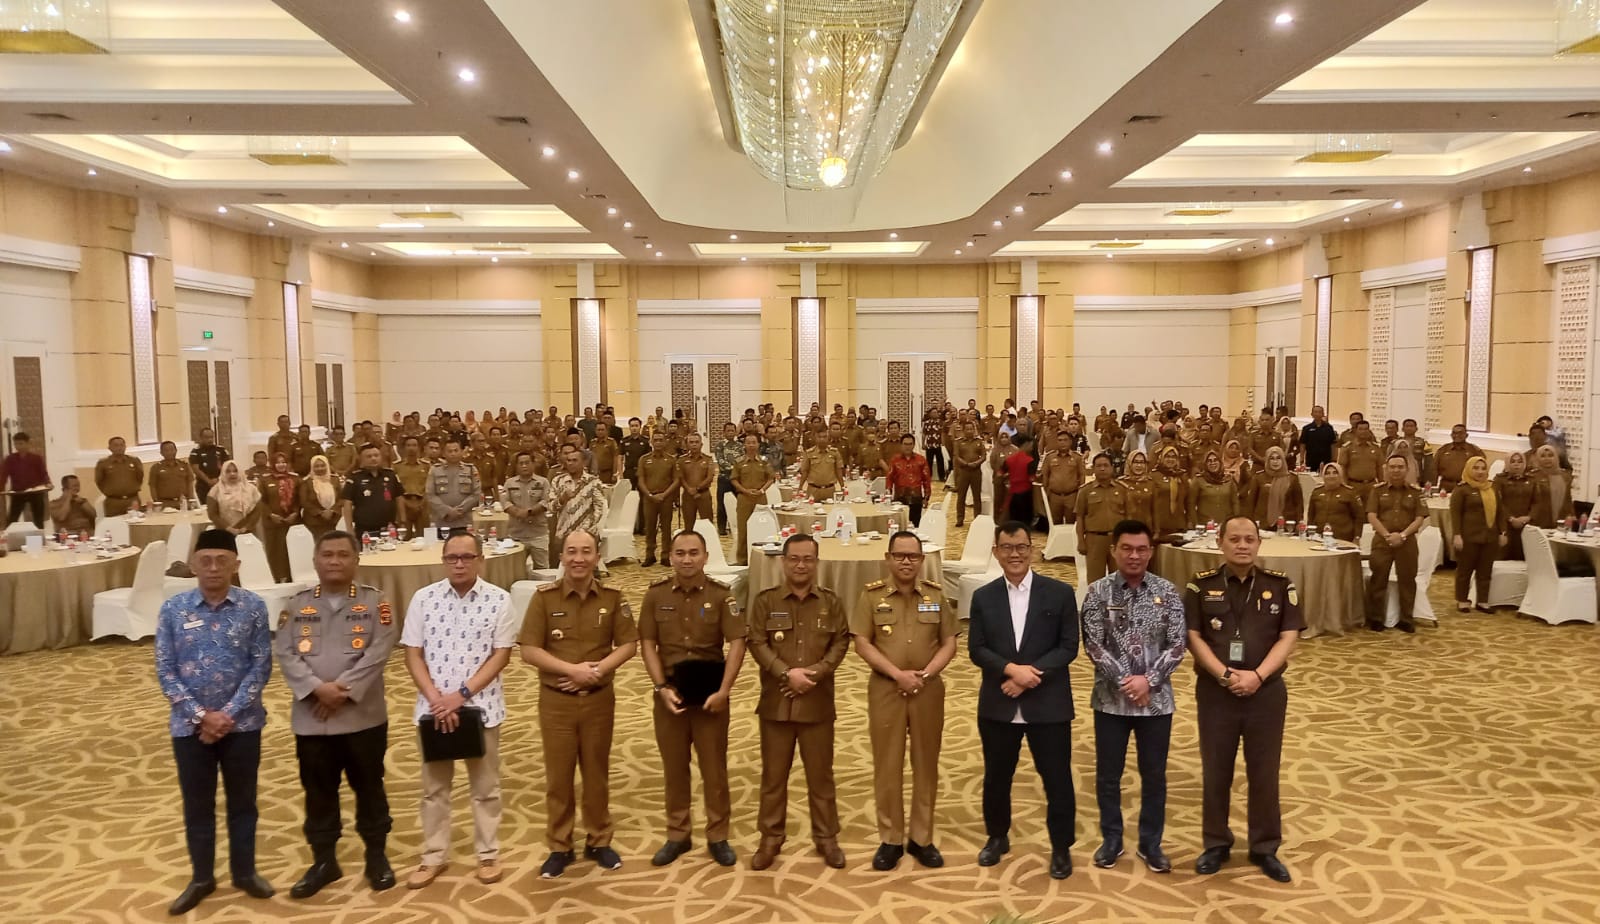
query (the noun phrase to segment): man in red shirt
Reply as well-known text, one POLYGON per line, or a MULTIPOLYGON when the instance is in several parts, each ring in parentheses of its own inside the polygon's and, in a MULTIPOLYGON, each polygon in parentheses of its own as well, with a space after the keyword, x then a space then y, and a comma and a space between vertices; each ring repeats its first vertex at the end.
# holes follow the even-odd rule
POLYGON ((889 460, 887 485, 895 500, 906 505, 910 512, 910 521, 913 526, 919 525, 923 506, 931 499, 931 477, 927 460, 915 452, 915 435, 907 434, 900 438, 900 453, 889 460))
POLYGON ((29 509, 31 522, 38 528, 43 528, 50 479, 43 456, 33 451, 28 433, 20 432, 13 437, 13 452, 0 463, 0 488, 4 488, 9 481, 11 497, 6 523, 11 524, 19 519, 25 506, 29 509))
POLYGON ((1014 440, 1017 448, 1005 460, 1009 499, 1009 519, 1026 524, 1031 531, 1034 527, 1034 504, 1033 477, 1037 461, 1031 451, 1034 444, 1033 438, 1019 434, 1014 440))

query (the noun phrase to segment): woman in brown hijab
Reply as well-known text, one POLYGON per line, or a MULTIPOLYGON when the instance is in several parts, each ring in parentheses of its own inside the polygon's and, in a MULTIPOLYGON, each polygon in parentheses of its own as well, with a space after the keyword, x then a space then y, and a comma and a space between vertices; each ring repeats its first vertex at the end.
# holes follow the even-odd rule
POLYGON ((1506 541, 1504 553, 1505 560, 1518 561, 1525 560, 1522 543, 1522 529, 1531 522, 1535 511, 1537 492, 1537 482, 1527 474, 1527 460, 1524 453, 1517 451, 1507 455, 1504 471, 1494 479, 1505 515, 1506 541))
POLYGON ((275 582, 282 583, 292 580, 286 541, 288 529, 301 521, 300 492, 300 478, 291 470, 287 456, 279 452, 271 461, 272 471, 261 478, 259 485, 262 509, 262 537, 267 559, 275 582))
POLYGON ((1279 520, 1290 521, 1299 521, 1305 510, 1303 493, 1298 476, 1288 469, 1284 450, 1275 444, 1267 448, 1265 455, 1265 469, 1257 480, 1255 503, 1251 512, 1262 530, 1276 529, 1279 520))
POLYGON ((1545 444, 1534 451, 1535 470, 1531 476, 1536 482, 1536 499, 1533 517, 1533 524, 1547 529, 1553 528, 1573 515, 1574 507, 1571 487, 1572 479, 1571 473, 1560 468, 1558 452, 1553 445, 1545 444))
POLYGON ((1366 521, 1365 500, 1358 490, 1345 483, 1342 468, 1336 463, 1328 463, 1323 469, 1324 484, 1312 490, 1306 522, 1308 531, 1320 532, 1325 527, 1330 528, 1333 536, 1340 541, 1356 542, 1366 521))
POLYGON ((1214 522, 1220 527, 1226 520, 1239 512, 1238 484, 1225 472, 1221 456, 1215 450, 1207 453, 1201 474, 1191 480, 1190 491, 1191 518, 1198 524, 1214 522))
POLYGON ((1155 483, 1149 472, 1149 462, 1147 454, 1142 451, 1136 451, 1128 457, 1126 465, 1126 474, 1119 480, 1126 492, 1126 516, 1130 519, 1136 519, 1154 528, 1156 492, 1155 483))
POLYGON ((1156 460, 1158 470, 1151 476, 1155 486, 1154 522, 1149 524, 1155 532, 1157 541, 1184 531, 1190 526, 1189 507, 1189 480, 1185 473, 1182 457, 1177 448, 1169 446, 1157 451, 1156 460))

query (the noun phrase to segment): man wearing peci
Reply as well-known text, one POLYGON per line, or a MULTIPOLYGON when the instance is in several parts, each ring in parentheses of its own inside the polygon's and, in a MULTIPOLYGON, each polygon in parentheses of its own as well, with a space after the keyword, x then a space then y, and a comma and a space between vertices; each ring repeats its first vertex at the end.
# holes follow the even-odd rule
POLYGON ((1076 602, 1072 587, 1031 570, 1033 550, 1026 524, 1010 520, 997 527, 993 551, 1003 570, 1002 577, 980 588, 974 595, 968 631, 970 657, 983 673, 978 698, 978 726, 985 767, 982 801, 987 840, 977 859, 981 866, 994 866, 1010 848, 1011 788, 1022 741, 1026 737, 1047 796, 1047 826, 1052 850, 1050 876, 1065 880, 1072 872, 1069 850, 1075 839, 1075 795, 1070 766, 1071 727, 1074 711, 1068 666, 1078 654, 1079 628, 1076 602))

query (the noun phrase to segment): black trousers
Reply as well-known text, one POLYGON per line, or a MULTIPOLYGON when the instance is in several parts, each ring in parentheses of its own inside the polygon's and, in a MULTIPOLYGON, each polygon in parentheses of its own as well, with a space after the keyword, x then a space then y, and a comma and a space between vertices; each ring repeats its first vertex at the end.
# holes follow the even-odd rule
POLYGON ((355 799, 355 829, 369 847, 381 850, 392 825, 383 779, 388 725, 384 724, 352 733, 332 735, 296 735, 296 747, 300 779, 305 792, 305 819, 303 832, 314 853, 331 853, 342 832, 339 793, 341 775, 347 778, 355 799))
POLYGON ((985 768, 982 793, 983 816, 987 837, 1008 836, 1012 821, 1011 790, 1022 742, 1026 737, 1035 766, 1042 780, 1047 802, 1046 824, 1053 852, 1065 852, 1075 841, 1075 790, 1071 772, 1071 728, 1069 723, 1019 724, 979 718, 978 725, 985 768))
POLYGON ((1229 825, 1231 791, 1237 755, 1242 741, 1247 779, 1248 846, 1252 853, 1275 854, 1282 841, 1279 783, 1281 755, 1288 692, 1282 681, 1267 684, 1251 697, 1239 698, 1206 676, 1197 681, 1196 700, 1203 789, 1203 849, 1233 846, 1234 836, 1229 825))
POLYGON ((1137 765, 1141 781, 1141 806, 1138 825, 1138 846, 1145 851, 1160 846, 1163 837, 1166 800, 1166 767, 1169 750, 1172 715, 1142 716, 1119 716, 1095 711, 1096 789, 1102 835, 1106 840, 1121 839, 1124 831, 1121 803, 1121 785, 1130 733, 1136 739, 1137 765))
POLYGON ((925 455, 929 465, 930 471, 937 480, 945 480, 948 475, 948 470, 945 453, 942 445, 925 449, 925 455))
POLYGON ((895 501, 907 505, 908 511, 909 523, 904 525, 904 528, 909 529, 919 526, 923 507, 923 499, 919 489, 896 494, 895 501))
POLYGON ((717 524, 720 532, 726 532, 728 528, 728 518, 730 513, 725 504, 726 495, 735 492, 731 480, 728 476, 719 474, 717 481, 715 504, 717 524))
POLYGON ((258 814, 256 802, 257 774, 260 760, 261 731, 233 732, 210 744, 203 744, 198 735, 172 738, 182 802, 187 846, 195 881, 213 881, 216 832, 215 801, 217 778, 220 771, 226 798, 226 816, 229 840, 229 864, 233 879, 245 878, 255 872, 255 837, 258 814))
POLYGON ((1035 528, 1034 519, 1034 493, 1031 487, 1028 491, 1010 494, 1008 502, 1008 519, 1015 520, 1026 525, 1031 532, 1035 528))
POLYGON ((12 494, 7 519, 7 525, 16 522, 22 514, 25 508, 30 511, 30 519, 34 526, 42 529, 44 524, 46 507, 46 495, 43 491, 25 494, 12 494))

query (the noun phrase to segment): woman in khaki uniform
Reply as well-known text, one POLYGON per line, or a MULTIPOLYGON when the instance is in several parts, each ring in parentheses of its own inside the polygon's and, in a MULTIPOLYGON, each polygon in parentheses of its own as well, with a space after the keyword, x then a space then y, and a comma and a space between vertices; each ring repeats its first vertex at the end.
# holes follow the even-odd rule
POLYGON ((1458 611, 1466 612, 1471 609, 1468 599, 1468 586, 1475 576, 1479 612, 1492 612, 1485 602, 1489 599, 1493 564, 1505 539, 1505 513, 1503 505, 1499 504, 1495 485, 1489 480, 1487 460, 1475 455, 1463 468, 1463 481, 1451 492, 1450 509, 1455 530, 1453 546, 1456 563, 1455 594, 1458 611))
POLYGON ((1192 479, 1190 487, 1190 505, 1191 517, 1198 525, 1214 522, 1220 526, 1239 511, 1238 485, 1224 470, 1222 459, 1219 453, 1212 451, 1207 454, 1201 475, 1192 479))
POLYGON ((1189 481, 1181 453, 1176 448, 1168 447, 1156 453, 1156 470, 1151 477, 1155 486, 1154 521, 1149 524, 1155 532, 1155 541, 1161 542, 1187 529, 1189 525, 1189 481))
POLYGON ((288 529, 301 521, 300 496, 301 478, 291 469, 289 457, 280 451, 271 461, 272 471, 262 478, 258 486, 261 495, 262 523, 262 540, 274 582, 281 583, 290 581, 292 577, 289 562, 286 540, 288 529))
POLYGON ((1154 523, 1156 518, 1156 486, 1154 480, 1149 473, 1149 459, 1144 451, 1136 451, 1127 458, 1125 476, 1119 480, 1125 490, 1127 518, 1138 520, 1148 525, 1154 523))
POLYGON ((1312 490, 1306 522, 1308 530, 1319 532, 1326 527, 1331 529, 1334 538, 1348 542, 1356 542, 1367 519, 1364 499, 1359 491, 1345 483, 1342 468, 1336 463, 1328 463, 1322 470, 1324 484, 1312 490))
POLYGON ((1523 452, 1513 452, 1507 457, 1504 470, 1495 480, 1500 505, 1504 510, 1506 521, 1506 541, 1504 554, 1505 560, 1518 561, 1525 560, 1522 542, 1522 529, 1532 521, 1536 503, 1536 481, 1527 474, 1527 459, 1523 452))
POLYGON ((1277 445, 1271 445, 1265 451, 1265 470, 1256 480, 1256 489, 1252 515, 1261 529, 1266 530, 1276 529, 1279 520, 1296 521, 1300 519, 1305 508, 1303 491, 1298 478, 1288 467, 1285 450, 1277 445))
POLYGON ((309 475, 301 481, 299 496, 301 520, 309 530, 314 540, 326 532, 336 528, 341 517, 340 496, 342 485, 338 477, 333 474, 331 464, 325 455, 316 455, 310 462, 309 475))
POLYGON ((253 532, 261 516, 260 493, 257 485, 245 478, 237 462, 231 459, 222 465, 218 483, 208 494, 206 504, 212 526, 239 535, 253 532))
POLYGON ((1546 444, 1534 451, 1535 470, 1531 475, 1537 485, 1533 524, 1550 530, 1573 515, 1574 507, 1571 487, 1572 475, 1559 466, 1559 454, 1553 446, 1546 444))

